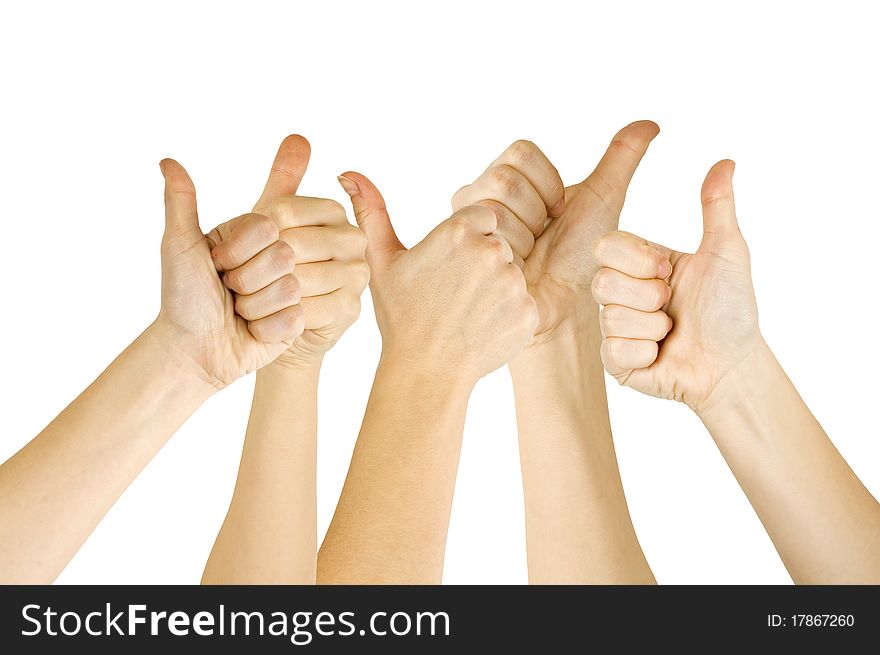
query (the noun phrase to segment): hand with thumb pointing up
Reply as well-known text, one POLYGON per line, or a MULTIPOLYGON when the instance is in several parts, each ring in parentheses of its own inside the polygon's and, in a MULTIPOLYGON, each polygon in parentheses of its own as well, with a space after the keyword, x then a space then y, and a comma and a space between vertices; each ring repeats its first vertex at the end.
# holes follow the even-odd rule
POLYGON ((514 254, 507 240, 495 234, 499 224, 497 211, 485 205, 466 205, 439 225, 412 249, 405 248, 395 234, 383 199, 377 188, 362 174, 347 172, 338 179, 350 197, 358 224, 367 237, 366 257, 371 269, 370 289, 383 344, 383 358, 398 359, 437 378, 472 385, 481 377, 504 364, 524 347, 531 338, 538 320, 535 302, 529 294, 521 269, 514 263, 514 254))
POLYGON ((720 381, 764 341, 758 327, 757 307, 751 278, 749 251, 737 224, 732 185, 734 163, 726 159, 712 166, 702 187, 703 239, 695 254, 683 253, 649 242, 627 232, 615 231, 598 238, 592 253, 600 269, 592 280, 593 297, 601 304, 600 325, 603 337, 601 353, 606 370, 621 383, 650 395, 683 401, 698 413, 716 399, 712 396, 720 381))

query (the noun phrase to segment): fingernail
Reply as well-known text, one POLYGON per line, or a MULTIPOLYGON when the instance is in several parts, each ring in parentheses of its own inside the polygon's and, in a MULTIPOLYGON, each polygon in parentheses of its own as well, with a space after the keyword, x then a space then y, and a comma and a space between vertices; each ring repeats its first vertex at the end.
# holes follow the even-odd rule
POLYGON ((347 177, 343 175, 339 175, 337 178, 340 184, 348 195, 351 197, 359 194, 359 188, 356 182, 347 177))
POLYGON ((665 259, 660 262, 659 268, 659 278, 664 279, 668 278, 672 271, 672 264, 667 260, 665 259))

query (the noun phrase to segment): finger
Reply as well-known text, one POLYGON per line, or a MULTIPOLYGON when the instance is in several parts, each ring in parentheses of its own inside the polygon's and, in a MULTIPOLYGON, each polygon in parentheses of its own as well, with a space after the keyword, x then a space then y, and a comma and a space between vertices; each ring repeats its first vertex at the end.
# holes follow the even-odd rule
POLYGON ((300 227, 283 230, 280 234, 279 240, 283 241, 290 245, 296 254, 297 264, 303 264, 331 260, 344 261, 363 260, 366 246, 366 237, 362 230, 350 224, 315 227, 313 226, 300 227))
POLYGON ((557 169, 540 149, 532 142, 525 140, 517 140, 496 160, 495 164, 505 164, 511 166, 519 171, 525 176, 541 198, 551 217, 557 217, 561 215, 564 209, 564 186, 557 169))
POLYGON ((739 231, 735 209, 732 181, 735 165, 732 160, 722 160, 712 167, 706 177, 702 187, 701 194, 704 240, 723 239, 731 235, 738 235, 739 231))
POLYGON ((501 244, 503 260, 507 263, 513 263, 514 254, 510 245, 503 237, 495 233, 496 234, 489 235, 488 238, 498 242, 501 244))
POLYGON ((160 169, 165 181, 164 195, 165 205, 165 236, 175 239, 181 237, 196 236, 201 239, 202 235, 199 227, 195 187, 188 173, 179 163, 172 159, 163 159, 160 163, 160 169))
POLYGON ((633 370, 650 367, 656 359, 659 351, 659 346, 655 341, 610 337, 603 339, 600 349, 601 358, 604 366, 611 375, 618 376, 633 370))
POLYGON ((535 238, 530 229, 506 206, 496 201, 490 200, 480 200, 476 204, 488 207, 496 213, 497 224, 496 233, 501 236, 509 243, 515 254, 522 259, 528 256, 534 247, 535 238))
POLYGON ((603 307, 600 313, 600 329, 604 337, 619 337, 631 339, 641 339, 657 341, 664 339, 672 327, 672 320, 664 311, 648 312, 643 312, 621 305, 608 305, 603 307))
POLYGON ((365 261, 352 261, 346 262, 333 260, 301 265, 297 267, 297 277, 301 285, 303 297, 308 297, 327 294, 347 286, 358 291, 364 290, 369 281, 369 268, 365 261))
POLYGON ((262 211, 276 222, 279 231, 298 227, 339 225, 350 224, 344 208, 341 204, 331 199, 300 196, 280 198, 264 207, 262 211))
POLYGON ((253 257, 278 240, 279 232, 274 222, 267 217, 259 214, 248 214, 235 219, 235 224, 228 237, 222 240, 211 252, 217 271, 227 271, 240 267, 253 257))
POLYGON ((332 326, 347 326, 354 322, 360 313, 360 294, 353 293, 347 289, 340 289, 331 293, 323 295, 303 298, 300 304, 303 308, 305 316, 305 330, 315 330, 332 326))
POLYGON ((587 179, 591 186, 608 206, 619 212, 622 207, 628 186, 651 141, 659 132, 659 127, 651 121, 637 121, 625 127, 617 133, 594 171, 587 179))
POLYGON ((279 240, 269 246, 247 261, 241 266, 227 271, 222 278, 228 288, 238 294, 249 295, 263 289, 282 276, 293 273, 296 262, 295 252, 288 243, 279 240))
POLYGON ((290 135, 283 140, 278 150, 262 194, 254 207, 261 207, 279 198, 295 194, 304 175, 310 159, 310 145, 306 139, 299 135, 290 135))
POLYGON ((669 301, 671 294, 671 288, 664 281, 656 279, 646 280, 633 278, 613 269, 607 268, 601 268, 594 277, 592 284, 592 293, 595 300, 601 305, 621 305, 645 312, 653 312, 658 310, 669 301))
POLYGON ((484 235, 490 235, 498 228, 498 218, 493 210, 483 205, 469 205, 454 213, 451 218, 460 220, 484 235))
POLYGON ((281 277, 273 282, 268 286, 250 295, 235 295, 235 312, 246 320, 251 321, 257 320, 275 313, 285 308, 299 303, 301 295, 300 284, 296 276, 289 274, 281 277))
POLYGON ((504 205, 524 223, 535 236, 541 235, 548 214, 544 202, 537 191, 523 174, 511 166, 504 164, 490 166, 476 182, 459 190, 454 199, 454 206, 460 207, 477 203, 482 200, 493 200, 504 205))
POLYGON ((305 324, 303 308, 299 305, 292 305, 270 315, 248 323, 248 328, 255 339, 266 344, 290 343, 302 333, 305 324))
POLYGON ((663 279, 668 278, 672 271, 672 265, 666 253, 662 252, 652 244, 637 236, 623 231, 613 231, 604 234, 594 242, 593 251, 594 258, 599 266, 618 270, 632 277, 644 279, 658 278, 663 279))
POLYGON ((369 179, 357 172, 347 172, 337 178, 351 200, 357 223, 367 236, 366 258, 371 267, 378 266, 384 263, 387 257, 394 253, 405 249, 394 232, 382 195, 369 179))

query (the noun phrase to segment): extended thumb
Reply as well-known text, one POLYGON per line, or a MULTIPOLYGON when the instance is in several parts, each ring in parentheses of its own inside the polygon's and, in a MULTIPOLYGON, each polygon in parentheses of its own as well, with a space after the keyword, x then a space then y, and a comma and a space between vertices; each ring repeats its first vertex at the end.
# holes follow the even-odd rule
POLYGON ((405 249, 397 237, 392 225, 382 195, 369 179, 357 172, 346 172, 338 177, 340 184, 350 197, 357 223, 366 235, 368 243, 366 253, 368 263, 372 266, 380 262, 394 252, 405 249))
POLYGON ((732 182, 735 165, 732 160, 721 160, 711 168, 706 177, 701 190, 701 198, 703 217, 703 244, 710 244, 723 242, 731 236, 740 234, 736 216, 732 182))
POLYGON ((199 227, 195 187, 187 171, 176 161, 172 159, 165 159, 160 162, 160 169, 165 180, 164 198, 165 202, 165 227, 166 235, 172 237, 179 237, 194 233, 201 235, 199 227))

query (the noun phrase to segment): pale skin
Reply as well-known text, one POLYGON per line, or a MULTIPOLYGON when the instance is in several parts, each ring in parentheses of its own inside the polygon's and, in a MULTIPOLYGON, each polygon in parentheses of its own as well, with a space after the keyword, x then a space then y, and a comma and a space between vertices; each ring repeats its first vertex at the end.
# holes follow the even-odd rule
POLYGON ((616 228, 629 183, 658 128, 648 120, 625 126, 614 138, 594 172, 584 180, 564 189, 554 168, 536 146, 518 141, 475 182, 456 193, 452 204, 499 198, 499 187, 506 188, 514 203, 504 199, 514 216, 510 223, 526 226, 531 240, 523 238, 521 229, 510 242, 531 246, 520 250, 529 291, 538 304, 539 324, 527 347, 509 364, 514 386, 525 502, 529 582, 543 584, 568 583, 595 584, 651 583, 655 582, 633 529, 620 477, 611 433, 599 346, 598 307, 590 295, 590 282, 599 265, 589 256, 590 246, 598 236, 616 228), (542 213, 539 208, 545 204, 555 209, 542 213), (520 174, 510 174, 511 162, 520 174))
POLYGON ((707 175, 702 189, 703 239, 695 254, 678 252, 624 232, 611 232, 595 242, 594 257, 602 267, 593 280, 593 295, 602 306, 602 357, 606 370, 621 383, 644 393, 685 402, 703 421, 760 518, 795 583, 811 584, 842 583, 880 583, 880 506, 851 470, 798 394, 761 335, 751 277, 749 251, 737 224, 732 187, 733 161, 718 162, 707 175))
POLYGON ((161 309, 157 318, 104 372, 45 429, 0 468, 0 583, 50 583, 56 578, 125 489, 180 426, 210 395, 247 373, 264 366, 288 349, 303 329, 304 322, 297 285, 289 279, 292 268, 277 271, 273 282, 277 287, 271 302, 244 319, 234 311, 234 300, 220 275, 259 256, 277 242, 280 235, 271 220, 261 214, 247 214, 224 224, 205 237, 199 227, 194 184, 182 166, 171 159, 160 164, 165 181, 166 222, 162 245, 162 284, 161 309))
MULTIPOLYGON (((308 142, 300 136, 291 136, 282 143, 272 167, 272 180, 253 210, 272 218, 291 257, 295 254, 305 331, 273 363, 259 370, 237 481, 230 507, 205 568, 203 584, 314 584, 316 576, 316 481, 317 387, 322 358, 359 314, 361 295, 370 277, 365 258, 366 236, 348 222, 343 207, 334 201, 295 196, 311 155, 308 142)), ((226 274, 225 281, 237 298, 236 308, 247 316, 251 306, 242 301, 266 292, 264 287, 286 260, 285 256, 256 260, 226 274)))
POLYGON ((373 184, 361 174, 349 172, 339 180, 351 198, 356 217, 368 240, 366 255, 372 271, 370 286, 382 341, 382 355, 341 498, 318 557, 318 583, 440 583, 442 575, 444 552, 466 408, 471 389, 480 377, 504 364, 530 340, 538 321, 537 311, 507 239, 495 235, 500 220, 493 208, 477 205, 463 207, 410 250, 405 248, 396 237, 381 195, 373 184))

